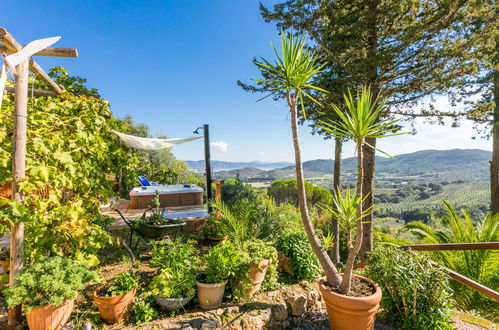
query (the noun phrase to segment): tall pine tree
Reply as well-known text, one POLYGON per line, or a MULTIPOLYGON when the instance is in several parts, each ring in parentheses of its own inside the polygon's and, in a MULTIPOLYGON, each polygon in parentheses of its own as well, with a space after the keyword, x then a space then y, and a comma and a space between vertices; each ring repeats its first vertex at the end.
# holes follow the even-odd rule
MULTIPOLYGON (((310 36, 312 46, 322 53, 329 63, 327 71, 331 74, 327 77, 321 76, 322 82, 317 85, 330 90, 340 85, 354 86, 369 85, 372 91, 383 98, 389 97, 388 109, 384 116, 390 116, 395 114, 432 116, 439 118, 462 115, 429 106, 421 111, 422 101, 438 94, 446 94, 455 100, 459 95, 459 86, 464 86, 470 79, 480 75, 482 59, 476 56, 474 46, 480 41, 480 34, 470 32, 475 28, 468 16, 470 11, 479 12, 485 17, 492 15, 482 6, 482 1, 450 0, 433 1, 417 0, 406 1, 392 0, 291 0, 276 4, 272 10, 260 5, 262 15, 267 22, 275 22, 279 28, 305 32, 310 36)), ((365 203, 365 209, 373 204, 373 183, 375 155, 371 148, 366 148, 364 153, 365 177, 363 190, 370 193, 365 203)), ((366 219, 362 251, 363 257, 372 247, 372 219, 366 219)), ((375 146, 377 142, 372 138, 368 143, 375 146)))

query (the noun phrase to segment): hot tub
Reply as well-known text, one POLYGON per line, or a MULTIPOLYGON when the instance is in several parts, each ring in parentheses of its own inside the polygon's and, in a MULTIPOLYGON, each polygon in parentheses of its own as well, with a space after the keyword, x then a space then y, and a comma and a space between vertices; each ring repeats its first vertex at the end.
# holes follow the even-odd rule
POLYGON ((152 201, 156 194, 156 191, 159 191, 160 207, 192 206, 203 205, 203 188, 193 184, 186 185, 180 184, 178 185, 171 185, 149 186, 137 187, 133 188, 129 195, 130 195, 130 208, 135 209, 142 209, 150 207, 154 207, 152 201))

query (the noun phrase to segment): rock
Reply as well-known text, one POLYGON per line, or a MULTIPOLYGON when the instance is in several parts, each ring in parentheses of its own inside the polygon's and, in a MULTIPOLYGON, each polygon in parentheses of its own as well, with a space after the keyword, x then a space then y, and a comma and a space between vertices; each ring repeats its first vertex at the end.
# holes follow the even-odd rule
POLYGON ((323 309, 323 305, 320 293, 314 290, 312 290, 308 293, 307 298, 307 309, 308 311, 313 310, 319 310, 323 309))
POLYGON ((224 314, 225 311, 223 310, 225 309, 219 308, 216 310, 216 315, 220 316, 224 314))
POLYGON ((239 306, 230 306, 232 307, 227 307, 226 310, 226 314, 229 315, 235 314, 239 313, 239 306))
POLYGON ((282 304, 278 304, 280 305, 276 305, 272 310, 272 313, 275 320, 277 321, 281 321, 285 320, 288 316, 288 312, 286 306, 282 304))
POLYGON ((218 320, 205 320, 207 321, 203 322, 200 328, 200 330, 207 330, 218 329, 220 328, 220 324, 218 320))
POLYGON ((296 316, 301 316, 306 311, 307 305, 307 300, 305 296, 301 294, 297 295, 291 296, 286 299, 286 303, 289 304, 291 311, 291 315, 296 316))
POLYGON ((182 328, 180 329, 185 330, 193 330, 195 329, 188 324, 184 324, 182 328))

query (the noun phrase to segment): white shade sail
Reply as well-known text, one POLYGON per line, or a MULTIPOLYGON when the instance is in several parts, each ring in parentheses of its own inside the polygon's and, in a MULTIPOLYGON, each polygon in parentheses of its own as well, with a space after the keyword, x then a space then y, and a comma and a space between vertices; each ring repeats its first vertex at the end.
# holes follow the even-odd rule
POLYGON ((129 135, 112 130, 110 131, 118 136, 124 143, 130 147, 139 149, 148 150, 158 150, 175 146, 176 145, 192 141, 198 139, 202 138, 203 136, 190 137, 186 138, 161 139, 157 138, 148 138, 140 137, 129 135))

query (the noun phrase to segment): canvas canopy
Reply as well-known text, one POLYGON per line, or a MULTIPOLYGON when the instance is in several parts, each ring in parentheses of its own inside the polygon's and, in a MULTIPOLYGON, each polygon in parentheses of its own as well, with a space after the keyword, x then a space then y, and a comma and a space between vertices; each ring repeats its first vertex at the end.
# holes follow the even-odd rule
POLYGON ((130 147, 139 149, 148 150, 158 150, 175 146, 176 145, 192 141, 198 139, 202 138, 203 136, 190 137, 186 138, 161 139, 157 138, 148 138, 140 137, 129 135, 112 130, 110 131, 118 136, 124 143, 130 147))

